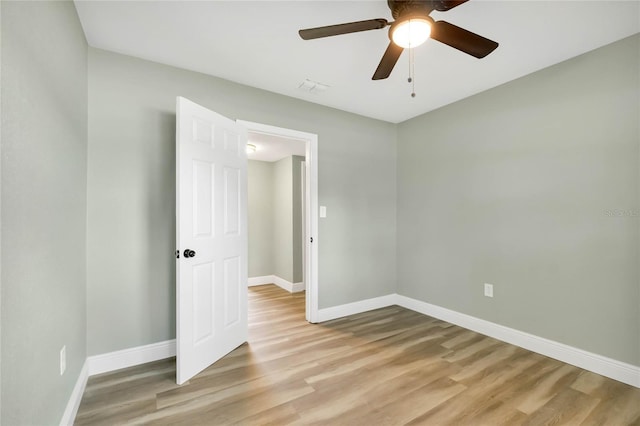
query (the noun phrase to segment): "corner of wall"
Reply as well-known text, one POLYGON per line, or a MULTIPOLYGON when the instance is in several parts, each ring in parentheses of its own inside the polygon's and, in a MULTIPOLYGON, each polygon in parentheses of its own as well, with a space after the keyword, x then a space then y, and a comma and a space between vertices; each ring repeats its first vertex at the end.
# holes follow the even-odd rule
POLYGON ((59 420, 86 356, 86 262, 83 255, 86 249, 86 151, 88 140, 88 47, 74 4, 69 2, 1 2, 0 103, 13 108, 0 108, 2 148, 0 177, 2 188, 2 220, 0 227, 2 246, 14 249, 0 252, 0 293, 0 355, 3 366, 0 423, 53 423, 59 420), (31 241, 37 241, 39 247, 27 263, 15 259, 31 241), (62 347, 66 348, 66 372, 58 374, 58 353, 62 347), (53 355, 54 359, 24 357, 28 351, 53 355), (11 298, 11 305, 3 303, 11 298))
POLYGON ((85 390, 89 375, 89 361, 86 359, 80 371, 74 387, 68 401, 67 405, 60 421, 60 426, 71 426, 73 425, 85 390))
POLYGON ((394 215, 393 226, 395 239, 394 242, 394 261, 395 267, 394 286, 394 292, 398 294, 400 290, 399 285, 399 275, 398 258, 399 254, 398 249, 399 245, 398 224, 398 201, 399 187, 398 164, 399 166, 398 148, 400 141, 399 133, 402 122, 397 123, 393 123, 394 149, 393 151, 394 155, 394 176, 395 180, 394 215))

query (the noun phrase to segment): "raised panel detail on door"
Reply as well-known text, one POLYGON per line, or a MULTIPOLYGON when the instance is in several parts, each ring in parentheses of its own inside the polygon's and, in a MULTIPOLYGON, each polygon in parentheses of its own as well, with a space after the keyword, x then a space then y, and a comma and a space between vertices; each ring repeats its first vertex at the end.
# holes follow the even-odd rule
POLYGON ((240 170, 233 168, 224 167, 224 231, 225 235, 237 235, 240 231, 240 200, 239 196, 240 180, 240 170))
POLYGON ((207 263, 193 266, 193 304, 194 330, 194 344, 197 345, 214 336, 215 330, 215 317, 214 313, 215 289, 215 270, 214 263, 207 263))
POLYGON ((226 308, 225 311, 225 328, 233 325, 239 320, 240 310, 240 292, 245 287, 240 284, 241 273, 240 272, 240 261, 239 257, 224 259, 224 299, 226 308))
POLYGON ((213 136, 215 131, 215 126, 210 122, 200 118, 194 117, 192 122, 193 124, 193 142, 204 144, 214 148, 214 140, 213 136))
POLYGON ((193 160, 193 199, 194 205, 193 210, 194 216, 193 220, 194 238, 214 237, 214 204, 215 196, 214 192, 215 188, 214 182, 215 172, 215 166, 210 162, 198 160, 193 160))
POLYGON ((224 130, 224 149, 235 156, 239 156, 240 154, 239 152, 242 148, 240 144, 239 135, 236 133, 224 130))

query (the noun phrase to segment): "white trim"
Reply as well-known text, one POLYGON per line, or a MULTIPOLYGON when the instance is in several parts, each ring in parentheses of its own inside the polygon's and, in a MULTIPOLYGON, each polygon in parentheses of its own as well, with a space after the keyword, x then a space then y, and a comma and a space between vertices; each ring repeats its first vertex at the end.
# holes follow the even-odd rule
MULTIPOLYGON (((307 239, 306 232, 307 216, 306 211, 307 203, 307 199, 306 195, 307 191, 307 187, 306 183, 307 179, 307 175, 306 158, 305 161, 301 161, 300 166, 301 166, 300 171, 300 208, 301 218, 300 216, 301 224, 301 238, 300 245, 302 252, 302 275, 303 279, 302 283, 303 289, 298 291, 306 290, 305 280, 307 260, 306 253, 307 239)), ((305 312, 307 308, 305 303, 305 312)))
POLYGON ((394 305, 396 304, 397 294, 391 294, 383 296, 369 299, 361 301, 340 305, 328 308, 320 309, 318 313, 318 318, 319 322, 329 321, 330 320, 368 311, 394 305))
POLYGON ((248 280, 248 287, 270 284, 274 283, 274 276, 272 275, 266 275, 268 276, 249 277, 248 280))
POLYGON ((301 283, 292 283, 278 276, 274 275, 273 278, 274 278, 273 283, 287 291, 291 293, 304 290, 304 288, 297 290, 295 289, 298 288, 301 283))
POLYGON ((323 309, 318 311, 318 320, 322 322, 392 305, 397 305, 462 327, 558 360, 636 387, 640 389, 640 367, 544 338, 451 310, 397 294, 392 294, 384 296, 323 309))
POLYGON ((306 255, 305 262, 307 266, 304 271, 305 275, 303 281, 306 285, 306 300, 305 313, 307 321, 314 323, 319 322, 318 295, 319 291, 318 272, 318 147, 318 135, 310 133, 253 122, 242 120, 235 120, 250 131, 296 139, 304 141, 306 145, 305 158, 307 175, 306 184, 306 199, 307 207, 305 211, 306 215, 306 255))
POLYGON ((396 303, 400 306, 430 316, 532 351, 622 382, 640 388, 640 367, 629 364, 554 341, 464 314, 404 296, 396 295, 396 303))
MULTIPOLYGON (((379 297, 318 310, 318 321, 322 322, 389 306, 396 305, 436 318, 558 360, 636 387, 640 389, 640 367, 626 363, 517 330, 398 294, 391 294, 379 297)), ((60 425, 65 426, 73 424, 89 376, 103 373, 175 356, 176 352, 175 339, 148 345, 88 357, 80 373, 62 418, 60 425)), ((253 277, 257 279, 266 277, 253 277)))
POLYGON ((89 376, 117 370, 146 363, 176 356, 176 339, 166 341, 122 350, 99 355, 91 356, 87 359, 89 376))
POLYGON ((60 426, 70 426, 74 423, 83 395, 87 382, 89 374, 88 373, 89 369, 88 366, 89 362, 86 360, 80 372, 60 422, 60 426))
POLYGON ((275 275, 267 275, 269 276, 252 277, 248 278, 248 287, 257 286, 269 284, 274 284, 291 293, 300 292, 305 290, 304 282, 292 283, 282 278, 275 275))
POLYGON ((305 249, 305 262, 306 266, 303 280, 306 290, 306 305, 305 309, 306 319, 312 323, 317 323, 319 319, 319 282, 318 273, 319 269, 318 246, 319 242, 318 217, 318 180, 318 166, 319 162, 318 151, 318 136, 314 134, 309 134, 309 138, 306 145, 306 156, 305 160, 307 176, 305 181, 306 187, 306 204, 305 214, 306 218, 305 229, 306 242, 305 249))

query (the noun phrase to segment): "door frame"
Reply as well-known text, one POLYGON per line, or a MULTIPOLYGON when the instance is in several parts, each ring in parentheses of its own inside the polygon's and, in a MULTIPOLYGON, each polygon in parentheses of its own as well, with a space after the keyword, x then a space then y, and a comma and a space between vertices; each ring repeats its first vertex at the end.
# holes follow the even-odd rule
POLYGON ((319 291, 318 274, 318 135, 310 133, 243 120, 236 120, 237 123, 243 126, 250 132, 301 140, 305 143, 305 157, 307 178, 306 183, 305 216, 305 233, 307 237, 305 243, 305 263, 304 274, 306 307, 305 308, 305 315, 307 322, 318 323, 318 295, 319 291))

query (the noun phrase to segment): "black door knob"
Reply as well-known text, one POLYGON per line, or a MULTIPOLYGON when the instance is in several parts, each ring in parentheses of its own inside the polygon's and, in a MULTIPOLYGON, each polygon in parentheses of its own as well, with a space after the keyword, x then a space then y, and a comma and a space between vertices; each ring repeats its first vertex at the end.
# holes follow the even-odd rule
POLYGON ((188 258, 195 257, 196 253, 194 250, 189 249, 185 249, 185 250, 183 254, 185 258, 188 258))

